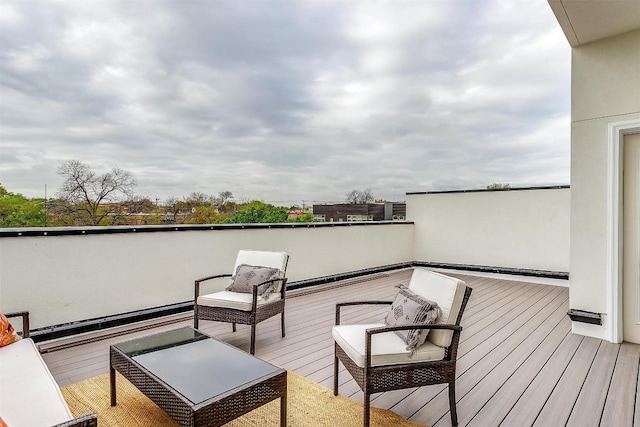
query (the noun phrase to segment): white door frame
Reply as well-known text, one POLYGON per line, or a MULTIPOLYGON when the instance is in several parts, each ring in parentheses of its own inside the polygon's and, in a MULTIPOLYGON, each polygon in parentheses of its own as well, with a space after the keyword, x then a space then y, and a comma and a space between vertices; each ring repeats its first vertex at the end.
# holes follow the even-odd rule
POLYGON ((607 306, 609 315, 606 330, 607 340, 616 343, 623 342, 622 258, 623 232, 622 201, 622 182, 623 178, 622 161, 624 137, 630 134, 640 133, 640 119, 627 121, 615 122, 608 124, 608 181, 607 234, 608 238, 607 247, 607 293, 608 297, 607 306))

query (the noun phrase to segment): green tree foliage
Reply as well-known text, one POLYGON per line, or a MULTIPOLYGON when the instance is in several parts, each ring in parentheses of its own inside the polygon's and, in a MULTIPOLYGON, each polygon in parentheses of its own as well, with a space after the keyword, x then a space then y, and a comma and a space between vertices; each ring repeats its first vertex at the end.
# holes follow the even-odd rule
POLYGON ((5 187, 0 184, 0 227, 4 228, 19 227, 39 227, 47 225, 47 218, 44 203, 44 199, 29 199, 20 194, 7 191, 5 187))
POLYGON ((225 223, 279 223, 288 221, 288 209, 285 207, 279 207, 259 201, 254 200, 238 208, 234 215, 226 220, 225 223))
POLYGON ((297 222, 295 223, 302 222, 314 222, 313 217, 313 213, 311 212, 306 212, 305 214, 301 215, 298 216, 293 219, 292 219, 287 222, 297 222))
POLYGON ((217 209, 213 206, 199 206, 194 208, 189 218, 185 222, 189 224, 212 224, 224 222, 226 216, 219 213, 217 209))

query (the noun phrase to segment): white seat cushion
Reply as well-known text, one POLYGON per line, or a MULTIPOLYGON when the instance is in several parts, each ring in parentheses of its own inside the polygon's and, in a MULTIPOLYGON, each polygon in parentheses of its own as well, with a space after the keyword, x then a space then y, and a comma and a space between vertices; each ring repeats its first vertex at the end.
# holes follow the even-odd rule
POLYGON ((73 417, 64 399, 56 382, 49 371, 32 339, 26 338, 4 347, 0 347, 0 402, 0 413, 4 421, 11 427, 23 427, 50 426, 71 420, 73 417))
MULTIPOLYGON (((252 307, 252 294, 246 293, 241 293, 229 291, 222 291, 200 296, 197 299, 197 304, 205 306, 230 308, 245 311, 251 311, 252 307)), ((259 296, 257 300, 257 305, 261 306, 281 300, 281 293, 273 293, 269 295, 267 300, 259 296)))
MULTIPOLYGON (((409 289, 426 299, 437 303, 441 311, 440 315, 435 322, 437 324, 455 324, 462 304, 466 288, 466 284, 461 280, 431 271, 424 268, 415 268, 409 284, 409 289)), ((422 337, 441 347, 448 347, 451 343, 453 332, 445 330, 431 330, 428 335, 422 337)))
MULTIPOLYGON (((410 357, 410 351, 406 350, 407 344, 393 331, 372 335, 371 355, 371 366, 377 366, 410 363, 410 362, 440 360, 444 358, 445 353, 444 348, 435 345, 428 341, 417 348, 415 354, 410 357)), ((359 367, 365 367, 365 331, 370 328, 384 327, 384 324, 356 324, 354 325, 338 325, 333 327, 332 334, 335 341, 359 367)))

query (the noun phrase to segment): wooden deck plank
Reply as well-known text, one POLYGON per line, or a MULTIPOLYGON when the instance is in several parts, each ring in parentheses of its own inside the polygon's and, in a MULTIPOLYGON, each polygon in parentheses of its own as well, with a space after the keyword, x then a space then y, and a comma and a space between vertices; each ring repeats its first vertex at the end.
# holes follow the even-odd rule
POLYGON ((583 385, 600 346, 601 340, 585 337, 570 361, 553 391, 546 402, 534 424, 534 426, 546 427, 552 425, 565 425, 571 415, 572 409, 583 385))
POLYGON ((486 307, 486 315, 479 320, 482 320, 469 326, 463 317, 463 333, 464 343, 459 350, 459 358, 468 351, 482 344, 492 335, 498 330, 508 324, 510 319, 506 317, 508 313, 513 312, 518 313, 525 309, 532 303, 539 300, 549 293, 554 291, 554 289, 546 288, 532 288, 523 292, 522 295, 514 297, 513 299, 505 299, 495 306, 486 307))
MULTIPOLYGON (((479 412, 466 425, 482 427, 488 425, 497 425, 501 423, 521 397, 535 377, 569 333, 570 321, 565 316, 547 335, 532 352, 525 362, 512 372, 509 378, 489 399, 479 412)), ((475 390, 484 391, 484 388, 476 388, 475 390)))
MULTIPOLYGON (((447 274, 460 278, 474 289, 462 323, 464 328, 459 348, 457 394, 460 425, 480 426, 499 425, 509 426, 556 425, 594 420, 587 425, 640 425, 638 408, 640 397, 636 391, 640 374, 640 346, 623 344, 615 358, 615 345, 571 334, 570 323, 565 314, 568 309, 568 288, 531 283, 526 281, 453 272, 447 274), (607 391, 604 395, 594 393, 594 388, 607 391)), ((409 281, 410 269, 369 276, 291 292, 287 296, 286 337, 281 338, 279 317, 274 317, 258 325, 256 355, 272 363, 302 374, 330 388, 333 382, 333 343, 331 332, 335 319, 335 303, 365 299, 390 301, 397 292, 396 284, 409 281)), ((62 385, 108 372, 108 348, 111 344, 192 323, 192 319, 185 317, 172 323, 42 354, 55 379, 62 385)), ((446 386, 440 385, 382 393, 374 396, 372 405, 391 409, 413 421, 438 427, 450 425, 446 386)), ((229 324, 203 321, 200 329, 220 340, 248 351, 250 328, 241 324, 234 334, 229 324)), ((350 308, 344 314, 345 322, 382 322, 387 307, 350 308)), ((363 394, 348 373, 340 365, 340 393, 360 402, 363 394)))
MULTIPOLYGON (((640 426, 640 392, 639 394, 638 390, 640 387, 640 370, 639 368, 638 377, 638 381, 636 384, 635 402, 634 415, 634 421, 633 425, 636 426, 640 426)), ((610 399, 612 400, 616 397, 614 397, 610 399)))
MULTIPOLYGON (((476 382, 475 386, 466 394, 458 398, 458 413, 459 421, 468 425, 472 420, 476 420, 476 425, 486 425, 504 417, 499 418, 497 413, 489 411, 488 404, 493 398, 505 385, 514 374, 535 354, 535 359, 540 360, 543 355, 535 352, 545 340, 550 343, 560 343, 566 334, 556 333, 553 340, 549 336, 566 317, 563 298, 555 309, 538 327, 523 329, 517 334, 520 343, 500 346, 500 350, 506 353, 503 359, 490 370, 478 366, 474 369, 488 372, 484 377, 476 382)), ((502 404, 514 404, 518 397, 514 392, 514 388, 510 388, 509 396, 503 396, 502 404)), ((441 426, 440 422, 435 426, 441 426)), ((544 316, 544 312, 539 313, 544 316)), ((553 351, 549 347, 548 351, 553 351)))
MULTIPOLYGON (((541 340, 546 334, 546 328, 552 326, 560 320, 559 312, 564 311, 565 296, 561 293, 550 292, 545 298, 538 301, 489 339, 482 346, 483 352, 475 352, 469 357, 459 360, 456 388, 458 405, 458 417, 466 422, 471 419, 497 390, 507 378, 501 380, 501 376, 513 371, 515 367, 509 366, 504 369, 497 369, 503 363, 508 364, 510 355, 519 348, 524 341, 538 338, 541 340), (471 399, 464 398, 482 382, 482 388, 477 388, 471 399), (556 313, 555 319, 552 313, 556 313)), ((428 424, 439 426, 450 424, 448 399, 441 398, 436 401, 431 402, 419 410, 423 412, 429 412, 429 419, 428 424)), ((529 349, 525 345, 524 352, 529 349)))
POLYGON ((610 384, 620 347, 620 345, 606 342, 601 342, 597 353, 593 363, 571 413, 567 425, 568 427, 583 426, 598 426, 600 422, 610 384))
POLYGON ((634 410, 637 390, 638 370, 640 361, 638 345, 626 343, 623 343, 620 347, 614 370, 613 375, 608 391, 607 397, 611 396, 613 398, 607 398, 602 415, 602 420, 606 420, 609 425, 622 427, 638 425, 637 420, 634 424, 634 410))

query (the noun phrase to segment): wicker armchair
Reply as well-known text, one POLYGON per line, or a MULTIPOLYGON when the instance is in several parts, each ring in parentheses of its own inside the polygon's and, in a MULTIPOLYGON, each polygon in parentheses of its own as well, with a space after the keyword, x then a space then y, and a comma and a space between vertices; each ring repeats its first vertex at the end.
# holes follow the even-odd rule
POLYGON ((457 349, 462 328, 460 324, 464 310, 473 290, 460 280, 446 276, 421 268, 415 268, 409 286, 410 291, 438 304, 442 312, 434 324, 420 324, 387 326, 383 323, 375 324, 341 325, 340 316, 342 307, 366 304, 392 304, 392 301, 368 301, 336 304, 336 324, 332 332, 335 343, 334 378, 334 395, 338 394, 338 364, 340 360, 364 393, 364 403, 363 426, 368 427, 370 418, 370 396, 375 393, 436 384, 449 384, 449 402, 452 425, 457 425, 455 386, 457 349), (418 346, 414 354, 407 350, 406 343, 395 331, 411 329, 429 330, 424 342, 418 346))
POLYGON ((281 314, 281 329, 282 337, 285 337, 285 310, 286 270, 289 256, 284 252, 259 251, 254 250, 239 250, 232 274, 221 274, 205 277, 195 281, 194 316, 194 328, 198 329, 200 320, 206 320, 232 323, 233 332, 236 332, 236 324, 242 324, 251 325, 251 334, 250 353, 255 355, 256 328, 257 324, 277 314, 281 314), (253 287, 251 293, 242 293, 229 290, 200 295, 200 284, 207 280, 234 276, 241 265, 256 266, 274 268, 280 271, 278 278, 262 282, 253 287), (267 298, 259 295, 259 287, 272 282, 274 286, 273 291, 267 298))

